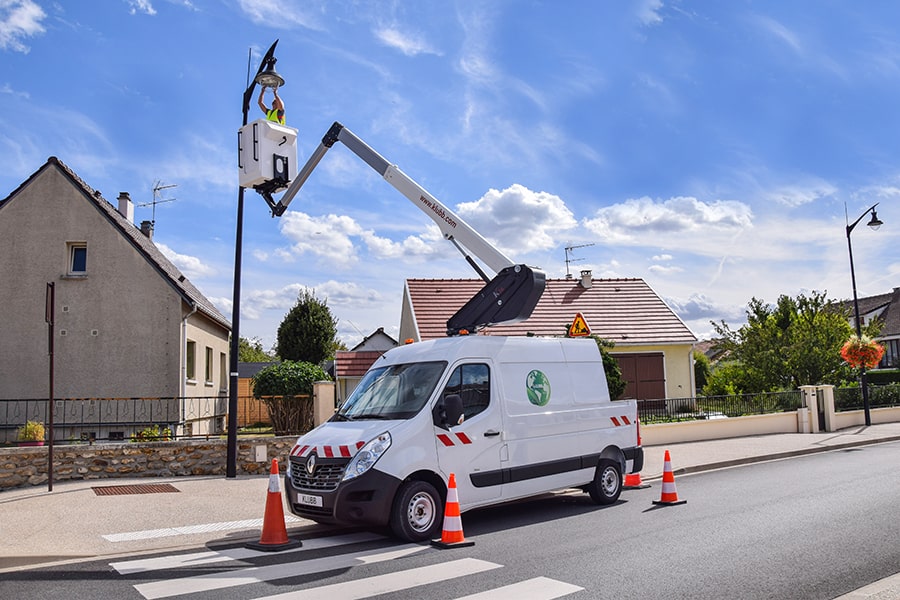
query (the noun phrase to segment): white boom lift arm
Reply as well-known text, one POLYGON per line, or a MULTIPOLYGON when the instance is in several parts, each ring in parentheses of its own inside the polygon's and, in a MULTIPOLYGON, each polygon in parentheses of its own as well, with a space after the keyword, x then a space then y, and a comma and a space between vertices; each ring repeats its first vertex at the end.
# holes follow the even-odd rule
POLYGON ((451 210, 398 168, 389 162, 339 122, 335 122, 289 186, 280 200, 275 203, 270 191, 261 186, 256 189, 266 200, 275 216, 281 216, 329 149, 339 141, 381 175, 389 183, 436 223, 445 238, 458 248, 466 260, 487 283, 484 288, 464 305, 447 323, 447 335, 457 335, 464 332, 472 333, 486 326, 521 322, 529 317, 543 292, 545 281, 544 273, 522 264, 517 264, 496 248, 451 210), (473 254, 496 273, 493 278, 488 277, 467 251, 473 254))

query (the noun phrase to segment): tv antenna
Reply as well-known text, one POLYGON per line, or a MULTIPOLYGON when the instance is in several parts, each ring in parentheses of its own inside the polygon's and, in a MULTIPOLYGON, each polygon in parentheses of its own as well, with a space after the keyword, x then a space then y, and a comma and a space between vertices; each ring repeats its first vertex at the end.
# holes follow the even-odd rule
POLYGON ((565 247, 566 278, 567 280, 572 278, 569 268, 570 263, 577 262, 585 259, 579 259, 569 258, 573 250, 579 248, 587 247, 595 245, 594 243, 588 243, 586 244, 570 246, 565 247))
POLYGON ((163 190, 177 187, 177 184, 162 185, 161 181, 157 180, 152 188, 153 194, 153 198, 151 202, 138 204, 138 207, 152 206, 151 224, 155 226, 155 212, 157 204, 165 203, 174 201, 176 198, 170 198, 160 199, 160 192, 163 190))

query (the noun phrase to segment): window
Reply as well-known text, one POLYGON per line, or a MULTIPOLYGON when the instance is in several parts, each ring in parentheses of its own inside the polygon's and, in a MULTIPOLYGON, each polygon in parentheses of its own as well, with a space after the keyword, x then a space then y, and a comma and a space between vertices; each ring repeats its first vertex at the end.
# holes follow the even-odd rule
POLYGON ((490 400, 490 388, 489 369, 486 364, 465 364, 456 368, 449 378, 442 395, 446 396, 456 394, 461 397, 463 404, 465 419, 469 419, 483 411, 488 407, 490 400))
POLYGON ((227 369, 227 357, 225 353, 220 353, 219 361, 220 365, 220 381, 219 388, 223 390, 227 389, 227 385, 229 380, 227 369))
POLYGON ((213 373, 214 369, 213 362, 213 349, 207 346, 205 349, 205 380, 206 384, 211 386, 213 383, 213 373))
POLYGON ((195 380, 196 342, 188 340, 186 350, 185 365, 186 369, 186 378, 189 382, 195 380))
POLYGON ((83 242, 68 242, 68 264, 67 275, 80 276, 86 275, 87 255, 87 245, 83 242))

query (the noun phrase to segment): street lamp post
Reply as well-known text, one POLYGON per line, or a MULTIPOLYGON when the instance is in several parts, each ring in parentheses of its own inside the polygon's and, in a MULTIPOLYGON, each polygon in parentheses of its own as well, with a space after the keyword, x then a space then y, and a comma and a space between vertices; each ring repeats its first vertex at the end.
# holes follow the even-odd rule
MULTIPOLYGON (((871 212, 872 217, 866 225, 876 231, 883 223, 878 218, 875 209, 878 203, 865 210, 853 223, 846 226, 846 232, 849 255, 855 319, 855 326, 857 337, 862 337, 861 327, 861 323, 852 251, 851 237, 851 233, 854 228, 865 216, 871 212)), ((870 427, 871 423, 866 368, 863 364, 860 371, 860 381, 863 401, 865 420, 865 425, 870 427)))
MULTIPOLYGON (((239 186, 238 194, 235 251, 230 358, 229 399, 228 408, 226 466, 226 478, 236 478, 237 450, 238 375, 239 353, 241 269, 244 187, 239 186)), ((243 94, 242 115, 242 126, 247 125, 251 98, 257 83, 264 85, 283 85, 284 81, 274 71, 276 39, 261 61, 256 75, 243 94)))

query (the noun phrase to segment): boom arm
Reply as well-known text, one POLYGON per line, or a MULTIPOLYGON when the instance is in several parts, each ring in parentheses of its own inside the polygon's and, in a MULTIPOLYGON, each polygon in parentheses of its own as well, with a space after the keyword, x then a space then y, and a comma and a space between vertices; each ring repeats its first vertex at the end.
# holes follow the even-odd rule
POLYGON ((277 204, 270 197, 266 197, 274 215, 281 216, 329 149, 339 140, 436 223, 445 238, 454 244, 487 285, 447 322, 448 335, 455 335, 464 330, 474 331, 488 325, 519 322, 529 317, 543 292, 545 281, 544 274, 523 264, 517 264, 496 248, 451 210, 394 165, 389 162, 339 122, 335 122, 297 175, 277 204), (467 252, 472 253, 497 274, 493 279, 488 277, 467 252))

